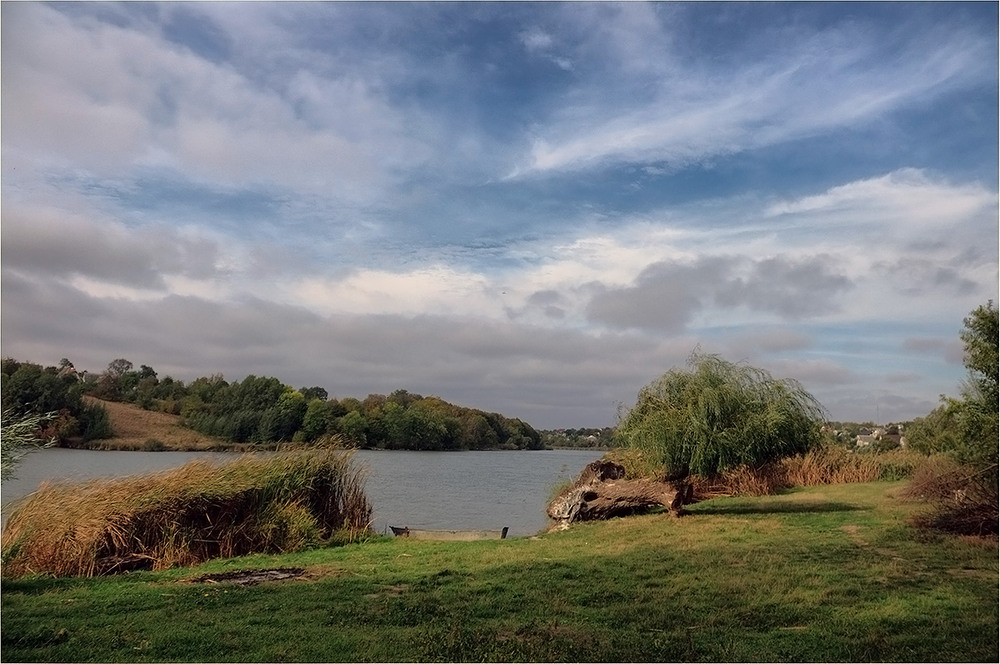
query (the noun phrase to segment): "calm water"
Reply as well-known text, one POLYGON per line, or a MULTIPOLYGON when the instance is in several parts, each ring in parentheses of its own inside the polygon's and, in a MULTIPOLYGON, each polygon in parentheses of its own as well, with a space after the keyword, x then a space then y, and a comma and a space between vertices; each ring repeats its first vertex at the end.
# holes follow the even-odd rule
MULTIPOLYGON (((367 493, 374 507, 374 528, 383 533, 389 525, 439 529, 498 529, 508 525, 511 535, 530 535, 544 529, 548 524, 544 509, 553 486, 576 477, 586 464, 600 457, 602 452, 589 451, 410 452, 362 450, 356 453, 356 461, 368 469, 367 493)), ((45 479, 66 479, 83 480, 95 477, 121 476, 174 468, 197 458, 233 459, 236 455, 199 452, 108 452, 61 449, 47 449, 30 454, 16 470, 15 477, 0 484, 0 500, 5 518, 11 502, 31 492, 45 479)))

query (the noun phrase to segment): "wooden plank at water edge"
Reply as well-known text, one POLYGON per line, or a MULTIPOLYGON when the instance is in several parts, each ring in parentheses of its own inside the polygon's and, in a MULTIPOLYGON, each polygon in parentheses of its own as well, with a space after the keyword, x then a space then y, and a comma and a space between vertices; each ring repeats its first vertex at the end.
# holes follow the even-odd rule
POLYGON ((414 539, 449 541, 469 541, 499 539, 505 539, 508 532, 508 526, 500 530, 439 530, 413 529, 406 527, 399 527, 389 526, 396 537, 406 537, 414 539))

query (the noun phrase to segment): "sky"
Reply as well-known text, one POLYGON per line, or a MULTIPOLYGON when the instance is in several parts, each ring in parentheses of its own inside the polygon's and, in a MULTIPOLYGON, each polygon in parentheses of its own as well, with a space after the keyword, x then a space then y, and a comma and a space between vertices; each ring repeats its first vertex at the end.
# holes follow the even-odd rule
POLYGON ((964 316, 998 294, 998 3, 201 3, 2 3, 0 342, 4 356, 51 366, 68 357, 80 370, 101 371, 116 357, 151 366, 163 378, 274 376, 294 387, 320 386, 338 398, 404 390, 522 419, 539 429, 613 426, 642 387, 700 350, 797 380, 825 406, 831 420, 894 422, 927 415, 945 394, 957 396, 965 374, 960 333, 964 316))

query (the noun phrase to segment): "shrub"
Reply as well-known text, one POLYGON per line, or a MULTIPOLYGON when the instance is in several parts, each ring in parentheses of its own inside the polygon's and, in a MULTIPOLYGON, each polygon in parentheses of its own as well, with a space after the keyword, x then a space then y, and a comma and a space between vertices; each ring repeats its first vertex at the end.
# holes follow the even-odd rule
POLYGON ((112 429, 110 417, 105 407, 99 403, 91 402, 89 403, 84 403, 81 416, 83 430, 82 435, 85 440, 105 439, 113 437, 114 433, 112 429))
POLYGON ((13 511, 2 534, 3 576, 43 573, 61 576, 92 576, 136 569, 157 569, 193 564, 216 557, 228 557, 258 552, 287 552, 330 541, 354 540, 369 531, 371 508, 363 489, 363 475, 352 463, 350 453, 326 450, 293 454, 247 455, 230 462, 195 461, 172 471, 133 478, 44 485, 13 511))
POLYGON ((929 502, 932 509, 915 517, 914 524, 920 526, 957 534, 983 536, 998 534, 998 488, 995 481, 996 467, 986 468, 960 464, 946 456, 942 455, 935 458, 933 463, 926 463, 915 472, 912 481, 903 494, 907 498, 929 502))

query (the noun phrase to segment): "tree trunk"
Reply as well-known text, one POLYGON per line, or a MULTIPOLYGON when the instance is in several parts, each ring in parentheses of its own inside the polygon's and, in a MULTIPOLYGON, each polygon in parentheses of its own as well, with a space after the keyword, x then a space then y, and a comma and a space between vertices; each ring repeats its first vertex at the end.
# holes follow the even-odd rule
POLYGON ((668 507, 673 515, 682 514, 682 506, 690 501, 692 487, 684 482, 670 484, 647 479, 624 480, 624 468, 616 463, 600 460, 588 465, 573 486, 560 493, 547 507, 548 517, 565 524, 577 521, 601 520, 643 512, 656 507, 668 507))

